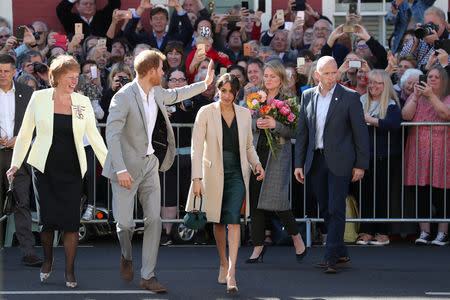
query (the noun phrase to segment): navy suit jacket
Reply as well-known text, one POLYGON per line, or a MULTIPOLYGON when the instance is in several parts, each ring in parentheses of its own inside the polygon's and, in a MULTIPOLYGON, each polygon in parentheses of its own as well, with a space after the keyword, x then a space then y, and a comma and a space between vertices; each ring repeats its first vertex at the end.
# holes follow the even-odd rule
MULTIPOLYGON (((335 176, 351 176, 353 168, 365 169, 369 169, 369 139, 367 126, 365 122, 362 105, 358 93, 337 83, 332 97, 326 118, 323 136, 325 159, 329 169, 335 176)), ((319 88, 315 87, 304 91, 301 98, 301 103, 295 149, 295 168, 304 168, 304 173, 306 176, 311 167, 314 155, 315 146, 316 112, 316 105, 318 100, 319 88)))

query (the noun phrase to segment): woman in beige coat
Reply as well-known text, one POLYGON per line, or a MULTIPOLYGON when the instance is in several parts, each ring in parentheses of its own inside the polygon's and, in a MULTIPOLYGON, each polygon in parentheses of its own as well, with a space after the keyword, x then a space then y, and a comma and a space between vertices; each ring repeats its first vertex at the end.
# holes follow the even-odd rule
MULTIPOLYGON (((217 82, 219 101, 201 108, 197 115, 192 136, 192 148, 191 152, 192 164, 192 180, 190 196, 188 200, 187 210, 192 210, 193 196, 205 195, 205 199, 202 209, 206 212, 208 221, 215 223, 213 228, 220 259, 220 266, 218 282, 227 285, 227 292, 236 292, 235 267, 240 240, 240 214, 244 199, 248 194, 250 171, 250 164, 255 174, 259 174, 258 180, 263 180, 264 172, 253 145, 252 124, 250 111, 237 105, 233 104, 240 86, 236 76, 229 74, 224 74, 217 82), (226 255, 226 224, 228 228, 229 260, 226 255)), ((249 211, 249 204, 246 200, 246 218, 249 211)))

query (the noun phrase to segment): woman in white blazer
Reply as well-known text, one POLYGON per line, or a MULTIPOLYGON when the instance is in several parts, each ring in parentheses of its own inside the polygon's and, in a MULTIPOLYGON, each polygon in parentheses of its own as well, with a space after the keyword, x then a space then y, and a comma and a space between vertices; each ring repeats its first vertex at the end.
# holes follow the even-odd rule
MULTIPOLYGON (((217 83, 219 101, 203 107, 199 111, 196 118, 193 131, 191 156, 192 160, 192 180, 190 196, 188 200, 187 210, 193 210, 193 197, 206 196, 202 209, 206 212, 208 221, 213 222, 214 234, 220 258, 220 266, 218 282, 227 285, 227 292, 234 292, 238 290, 235 278, 235 267, 240 240, 240 218, 241 210, 245 196, 248 200, 248 189, 250 174, 250 164, 255 174, 259 174, 258 180, 262 180, 264 176, 264 171, 254 148, 253 143, 251 114, 249 110, 235 105, 234 101, 239 90, 239 80, 233 75, 227 73, 221 76, 217 83), (228 227, 229 260, 226 255, 226 224, 228 227)), ((249 211, 249 204, 246 200, 246 218, 249 211)))
POLYGON ((65 272, 66 287, 75 288, 77 284, 74 273, 74 264, 78 241, 78 233, 80 222, 80 203, 82 192, 82 179, 86 172, 87 166, 83 140, 83 135, 86 135, 97 157, 103 166, 106 156, 107 150, 102 138, 97 129, 93 110, 89 98, 74 92, 80 71, 80 66, 74 58, 65 54, 53 60, 49 70, 49 77, 52 88, 34 92, 26 110, 21 128, 15 144, 11 165, 7 173, 8 179, 13 179, 14 174, 22 164, 29 149, 34 130, 36 129, 36 136, 30 151, 27 162, 32 166, 32 179, 36 197, 39 207, 41 230, 41 239, 44 251, 44 263, 41 268, 40 275, 41 282, 47 280, 51 274, 53 262, 53 240, 54 230, 64 231, 64 244, 66 261, 65 272))

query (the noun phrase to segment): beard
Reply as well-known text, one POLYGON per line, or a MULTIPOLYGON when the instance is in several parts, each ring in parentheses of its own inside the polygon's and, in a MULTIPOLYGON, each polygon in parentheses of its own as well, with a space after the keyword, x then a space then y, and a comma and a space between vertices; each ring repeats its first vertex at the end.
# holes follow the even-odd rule
POLYGON ((149 81, 152 86, 157 86, 161 85, 162 79, 160 76, 156 75, 155 75, 151 77, 149 81))

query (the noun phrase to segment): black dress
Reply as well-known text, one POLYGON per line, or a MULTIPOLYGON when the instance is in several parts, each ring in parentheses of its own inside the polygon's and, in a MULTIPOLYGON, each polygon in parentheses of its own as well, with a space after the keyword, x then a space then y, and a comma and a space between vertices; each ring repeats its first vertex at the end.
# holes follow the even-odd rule
POLYGON ((46 161, 44 173, 33 167, 33 185, 36 197, 40 207, 40 224, 43 225, 42 231, 48 231, 59 230, 67 232, 78 232, 80 224, 80 203, 82 192, 82 180, 79 162, 74 140, 72 125, 72 115, 58 114, 54 114, 52 146, 51 146, 46 161))
POLYGON ((242 174, 239 150, 238 128, 236 118, 235 116, 229 128, 222 116, 223 144, 223 156, 224 178, 223 196, 222 198, 221 215, 220 224, 239 224, 240 220, 241 210, 244 200, 246 194, 246 190, 242 174))

